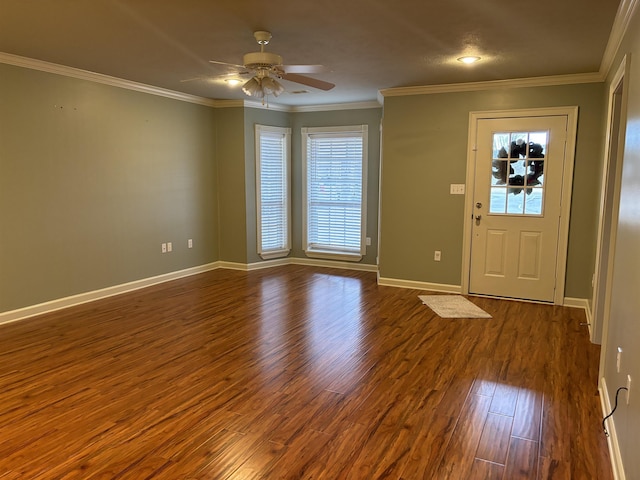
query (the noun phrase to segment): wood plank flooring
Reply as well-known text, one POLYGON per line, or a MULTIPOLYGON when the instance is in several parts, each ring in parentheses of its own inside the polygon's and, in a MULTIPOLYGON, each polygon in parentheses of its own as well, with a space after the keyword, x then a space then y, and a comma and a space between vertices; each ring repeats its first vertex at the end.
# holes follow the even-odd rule
POLYGON ((290 266, 247 272, 218 270, 25 320, 0 326, 0 479, 380 479, 612 479, 596 384, 599 348, 589 343, 582 310, 474 297, 470 300, 494 316, 490 319, 441 319, 417 299, 423 291, 378 286, 373 273, 290 266))

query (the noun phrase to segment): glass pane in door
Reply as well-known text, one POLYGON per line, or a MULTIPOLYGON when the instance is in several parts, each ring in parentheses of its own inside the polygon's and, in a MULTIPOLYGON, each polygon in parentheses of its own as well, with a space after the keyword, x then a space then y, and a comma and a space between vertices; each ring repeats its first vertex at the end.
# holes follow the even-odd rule
POLYGON ((489 214, 516 215, 535 215, 539 216, 543 215, 545 157, 548 140, 548 132, 497 132, 493 134, 493 144, 491 178, 491 195, 489 209, 489 214))

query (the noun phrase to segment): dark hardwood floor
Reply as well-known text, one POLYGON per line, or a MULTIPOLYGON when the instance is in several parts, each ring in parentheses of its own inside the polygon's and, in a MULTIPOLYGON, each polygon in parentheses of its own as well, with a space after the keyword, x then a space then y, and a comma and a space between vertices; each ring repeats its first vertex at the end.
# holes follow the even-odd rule
POLYGON ((9 479, 395 479, 612 479, 610 461, 601 425, 601 411, 597 389, 598 347, 589 343, 582 310, 474 297, 470 300, 494 316, 490 319, 441 319, 417 299, 422 291, 377 286, 374 273, 289 266, 250 272, 218 270, 29 319, 0 326, 0 479, 9 479))

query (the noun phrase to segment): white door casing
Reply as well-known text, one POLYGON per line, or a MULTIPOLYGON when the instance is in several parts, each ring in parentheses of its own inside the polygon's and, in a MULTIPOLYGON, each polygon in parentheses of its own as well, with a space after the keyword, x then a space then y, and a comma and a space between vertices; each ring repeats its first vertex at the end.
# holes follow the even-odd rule
POLYGON ((474 113, 470 114, 469 149, 467 168, 467 196, 465 208, 465 233, 462 292, 466 293, 563 304, 569 209, 575 140, 577 108, 563 108, 474 113), (537 156, 530 146, 543 148, 544 153, 537 156), (516 149, 516 138, 520 155, 510 152, 516 149), (508 150, 498 153, 501 144, 508 150), (534 169, 538 172, 534 179, 534 169))

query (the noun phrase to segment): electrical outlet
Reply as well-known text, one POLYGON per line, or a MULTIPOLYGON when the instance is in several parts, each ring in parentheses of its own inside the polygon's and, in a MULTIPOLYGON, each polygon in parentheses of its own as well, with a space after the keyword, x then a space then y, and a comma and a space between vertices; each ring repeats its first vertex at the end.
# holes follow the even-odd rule
POLYGON ((627 397, 626 402, 628 406, 630 402, 631 384, 631 376, 629 375, 627 375, 627 385, 626 383, 627 391, 627 397))
POLYGON ((167 253, 167 245, 166 243, 162 243, 161 248, 162 253, 167 253))
POLYGON ((188 248, 193 248, 193 241, 192 239, 188 239, 188 248))
POLYGON ((168 242, 167 245, 167 250, 168 252, 172 252, 172 242, 168 242))
POLYGON ((441 261, 441 251, 435 251, 434 254, 434 261, 441 261))
POLYGON ((366 246, 371 246, 371 239, 370 237, 366 237, 366 246))
POLYGON ((617 347, 616 363, 616 367, 617 373, 620 373, 621 369, 621 363, 622 349, 621 347, 617 347))

